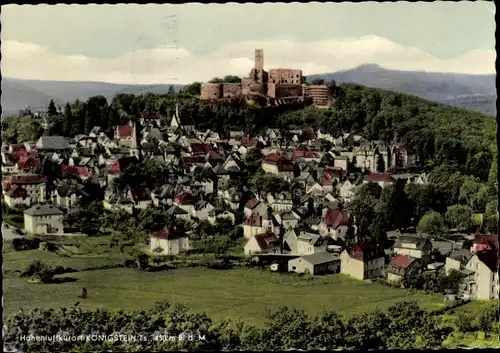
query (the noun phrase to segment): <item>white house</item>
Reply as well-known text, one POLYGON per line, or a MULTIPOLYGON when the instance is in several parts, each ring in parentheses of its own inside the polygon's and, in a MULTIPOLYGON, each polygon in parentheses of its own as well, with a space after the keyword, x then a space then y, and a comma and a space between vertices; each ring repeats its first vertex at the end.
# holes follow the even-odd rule
POLYGON ((274 233, 264 233, 262 234, 258 234, 251 237, 247 242, 244 247, 244 254, 248 256, 255 254, 264 253, 279 253, 280 249, 278 239, 274 233))
POLYGON ((180 230, 173 228, 169 228, 154 233, 150 235, 150 250, 161 255, 177 255, 190 249, 189 238, 186 233, 180 230))
POLYGON ((48 205, 36 205, 24 211, 24 228, 27 233, 44 234, 54 233, 59 234, 64 233, 63 222, 63 218, 64 212, 54 206, 48 205))
POLYGON ((341 273, 360 280, 371 278, 383 275, 385 267, 385 255, 375 244, 364 244, 358 243, 347 249, 341 253, 341 273))

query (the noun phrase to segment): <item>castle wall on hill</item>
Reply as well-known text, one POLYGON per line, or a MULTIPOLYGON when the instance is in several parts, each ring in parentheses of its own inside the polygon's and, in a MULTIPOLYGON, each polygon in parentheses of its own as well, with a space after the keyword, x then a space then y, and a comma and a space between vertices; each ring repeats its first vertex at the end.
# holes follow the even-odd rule
POLYGON ((280 84, 268 83, 268 91, 267 95, 272 98, 300 97, 303 96, 303 89, 301 84, 280 84))
POLYGON ((331 102, 331 99, 329 91, 327 86, 325 85, 310 85, 308 86, 307 95, 312 98, 312 104, 316 106, 330 106, 331 102))
POLYGON ((223 85, 219 83, 202 83, 201 88, 201 99, 207 100, 214 99, 219 99, 222 97, 223 89, 223 85))
POLYGON ((222 96, 226 98, 234 97, 242 95, 242 84, 234 83, 223 83, 222 86, 222 96))
POLYGON ((269 70, 268 79, 268 83, 283 84, 302 84, 302 71, 294 69, 287 69, 279 68, 277 69, 273 69, 269 70))

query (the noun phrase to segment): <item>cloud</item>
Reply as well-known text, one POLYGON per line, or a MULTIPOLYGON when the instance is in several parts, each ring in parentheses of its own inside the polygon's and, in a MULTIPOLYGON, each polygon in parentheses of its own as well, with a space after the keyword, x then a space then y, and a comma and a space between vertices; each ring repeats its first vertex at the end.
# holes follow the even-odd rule
POLYGON ((381 37, 371 36, 367 37, 338 40, 330 40, 302 43, 289 40, 259 41, 250 41, 238 42, 222 46, 206 55, 197 56, 185 49, 168 47, 151 48, 146 41, 141 42, 133 52, 121 57, 105 60, 82 56, 70 56, 54 53, 48 48, 29 43, 10 41, 2 41, 2 75, 14 78, 47 80, 112 82, 129 84, 188 83, 195 81, 205 81, 217 76, 231 75, 246 76, 253 66, 253 54, 256 47, 264 50, 264 65, 266 69, 275 68, 297 68, 303 70, 304 75, 332 72, 349 69, 364 64, 376 64, 389 69, 437 72, 448 72, 478 74, 488 74, 495 73, 496 52, 492 50, 475 50, 450 60, 442 60, 418 49, 403 46, 381 37))

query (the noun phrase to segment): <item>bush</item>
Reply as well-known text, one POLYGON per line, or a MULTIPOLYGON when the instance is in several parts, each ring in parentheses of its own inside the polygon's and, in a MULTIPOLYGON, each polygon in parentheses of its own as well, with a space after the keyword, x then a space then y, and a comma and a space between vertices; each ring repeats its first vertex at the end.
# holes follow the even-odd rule
POLYGON ((38 238, 31 239, 23 238, 16 238, 12 240, 12 248, 16 251, 32 250, 37 249, 40 247, 40 243, 43 242, 38 238))
POLYGON ((458 314, 456 318, 456 323, 455 321, 458 330, 463 333, 472 332, 475 330, 474 323, 474 315, 473 315, 469 313, 462 313, 462 312, 458 314))
POLYGON ((136 261, 129 259, 128 259, 124 261, 124 267, 131 268, 137 268, 137 264, 136 261))
MULTIPOLYGON (((51 282, 53 278, 56 274, 56 269, 40 261, 36 260, 37 261, 33 261, 21 275, 23 277, 29 276, 34 277, 42 283, 47 283, 51 282)), ((61 271, 61 266, 57 271, 61 271)))

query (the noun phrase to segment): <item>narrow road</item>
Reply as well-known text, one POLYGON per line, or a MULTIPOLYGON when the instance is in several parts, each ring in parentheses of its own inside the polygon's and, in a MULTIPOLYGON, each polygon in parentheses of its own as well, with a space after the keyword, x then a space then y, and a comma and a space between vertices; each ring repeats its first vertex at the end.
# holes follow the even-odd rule
POLYGON ((14 228, 2 222, 1 230, 2 232, 2 236, 4 240, 11 240, 17 238, 21 238, 24 236, 22 235, 17 234, 14 228))

